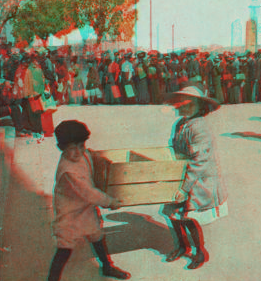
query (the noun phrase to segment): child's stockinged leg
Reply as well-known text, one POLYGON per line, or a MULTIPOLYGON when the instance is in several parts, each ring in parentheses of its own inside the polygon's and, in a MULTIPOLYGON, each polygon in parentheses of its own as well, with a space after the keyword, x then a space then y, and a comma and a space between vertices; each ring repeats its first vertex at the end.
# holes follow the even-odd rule
POLYGON ((92 244, 97 255, 98 255, 99 259, 102 263, 102 271, 104 276, 112 277, 123 280, 128 279, 131 277, 130 273, 123 271, 113 265, 112 261, 111 261, 109 256, 108 256, 105 244, 105 240, 104 238, 96 242, 92 242, 92 244))
POLYGON ((58 248, 52 262, 52 264, 49 272, 48 281, 59 281, 62 273, 62 271, 72 252, 72 249, 70 249, 58 248))

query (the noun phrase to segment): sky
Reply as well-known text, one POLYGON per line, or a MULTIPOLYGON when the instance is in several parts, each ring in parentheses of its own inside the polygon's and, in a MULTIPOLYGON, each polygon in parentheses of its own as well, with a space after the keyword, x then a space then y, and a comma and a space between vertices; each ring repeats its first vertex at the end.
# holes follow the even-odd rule
MULTIPOLYGON (((241 19, 243 34, 241 34, 245 43, 245 28, 246 22, 250 17, 250 9, 247 7, 253 2, 250 0, 152 0, 152 47, 156 50, 159 43, 159 51, 164 52, 172 48, 172 24, 174 24, 174 48, 184 48, 184 47, 216 44, 224 46, 230 46, 231 42, 231 23, 237 19, 241 19), (157 39, 157 28, 159 28, 159 39, 157 39)), ((137 42, 138 46, 150 47, 150 38, 149 34, 150 26, 150 13, 149 8, 150 4, 150 0, 140 0, 138 5, 139 19, 137 23, 137 42)), ((261 1, 256 1, 256 3, 261 4, 261 1)))
MULTIPOLYGON (((172 50, 172 26, 174 23, 174 48, 178 49, 190 47, 207 46, 214 44, 225 46, 231 46, 231 23, 239 19, 242 25, 242 36, 243 44, 245 41, 245 30, 246 22, 250 17, 250 9, 247 7, 253 2, 261 5, 261 0, 152 0, 152 48, 157 49, 161 52, 166 52, 172 50), (157 38, 157 28, 159 36, 157 38)), ((140 0, 137 5, 138 13, 138 19, 136 29, 136 34, 133 40, 137 45, 146 49, 150 49, 150 0, 140 0)), ((82 39, 80 31, 75 29, 69 37, 68 43, 80 42, 82 39)), ((93 38, 92 31, 86 27, 85 30, 89 36, 93 38)), ((57 45, 61 44, 61 41, 54 39, 51 44, 57 45)), ((259 42, 261 45, 261 27, 260 29, 259 42)), ((259 23, 261 23, 260 8, 259 13, 259 23)))

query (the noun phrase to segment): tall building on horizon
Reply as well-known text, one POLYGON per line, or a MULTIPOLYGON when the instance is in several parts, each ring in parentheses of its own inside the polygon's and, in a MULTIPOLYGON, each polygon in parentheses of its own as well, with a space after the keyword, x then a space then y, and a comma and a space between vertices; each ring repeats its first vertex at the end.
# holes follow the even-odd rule
POLYGON ((257 50, 257 25, 255 20, 250 19, 250 20, 247 21, 246 26, 246 43, 245 48, 246 50, 250 50, 252 52, 256 52, 257 50))
POLYGON ((238 19, 233 22, 232 21, 231 28, 231 48, 235 47, 242 46, 243 41, 242 40, 242 24, 240 19, 238 19))
POLYGON ((258 44, 257 40, 257 36, 258 30, 257 31, 258 25, 258 15, 260 7, 260 5, 257 0, 252 0, 252 4, 249 6, 250 10, 250 19, 247 21, 246 26, 246 47, 245 45, 246 50, 250 50, 252 52, 256 52, 257 50, 257 44, 258 44))

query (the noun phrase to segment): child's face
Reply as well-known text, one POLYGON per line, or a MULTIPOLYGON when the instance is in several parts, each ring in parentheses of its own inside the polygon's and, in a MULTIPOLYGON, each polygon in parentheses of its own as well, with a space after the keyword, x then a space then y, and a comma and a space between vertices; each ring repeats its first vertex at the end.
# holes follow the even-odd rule
POLYGON ((66 148, 64 151, 64 155, 67 160, 74 162, 79 162, 84 153, 85 149, 85 142, 81 142, 79 143, 70 143, 66 148))

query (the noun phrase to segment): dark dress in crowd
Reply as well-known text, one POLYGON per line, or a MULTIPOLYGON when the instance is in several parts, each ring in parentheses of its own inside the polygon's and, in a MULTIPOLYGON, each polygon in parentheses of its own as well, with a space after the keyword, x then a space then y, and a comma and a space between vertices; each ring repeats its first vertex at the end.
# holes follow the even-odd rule
POLYGON ((137 82, 136 84, 137 92, 138 90, 138 95, 137 100, 139 104, 148 104, 150 101, 150 97, 148 87, 148 83, 147 79, 148 73, 148 69, 145 63, 142 61, 137 64, 135 68, 135 77, 137 82))
POLYGON ((151 63, 148 68, 148 82, 151 101, 154 104, 160 104, 162 99, 160 91, 160 86, 159 81, 161 74, 160 68, 158 66, 157 62, 151 62, 151 63))

